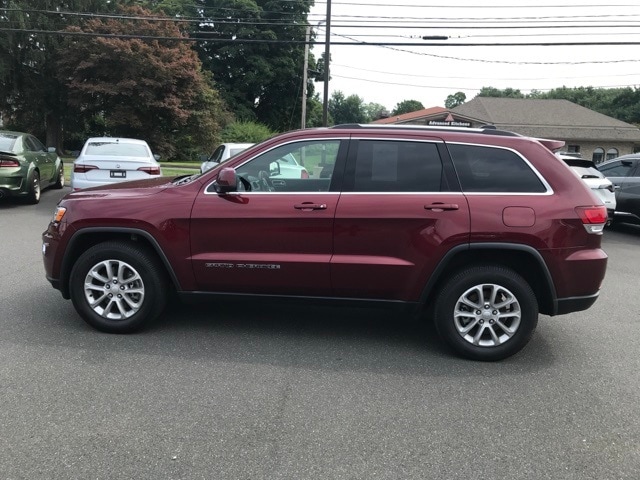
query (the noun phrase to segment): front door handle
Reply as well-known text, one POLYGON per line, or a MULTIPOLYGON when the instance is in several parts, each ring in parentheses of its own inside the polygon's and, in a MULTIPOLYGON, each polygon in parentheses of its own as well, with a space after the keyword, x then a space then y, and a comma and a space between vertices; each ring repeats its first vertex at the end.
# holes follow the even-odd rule
POLYGON ((328 207, 327 206, 326 204, 318 204, 310 202, 304 202, 301 204, 296 204, 295 203, 294 208, 300 210, 324 210, 328 207))
POLYGON ((449 204, 438 202, 430 204, 424 206, 425 210, 430 210, 436 212, 441 212, 447 210, 458 210, 459 208, 458 204, 449 204))

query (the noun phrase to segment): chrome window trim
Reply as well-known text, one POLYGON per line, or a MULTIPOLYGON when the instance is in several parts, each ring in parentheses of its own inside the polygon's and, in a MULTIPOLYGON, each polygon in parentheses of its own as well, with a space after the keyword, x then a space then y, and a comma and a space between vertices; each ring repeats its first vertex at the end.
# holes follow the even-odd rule
MULTIPOLYGON (((251 157, 233 169, 237 170, 245 164, 262 155, 282 146, 297 143, 313 141, 350 140, 375 140, 399 142, 417 142, 421 143, 463 145, 498 149, 510 151, 523 160, 541 182, 546 190, 545 192, 469 192, 462 190, 458 192, 403 192, 327 192, 321 191, 317 192, 311 191, 285 192, 229 192, 223 195, 285 195, 315 194, 376 195, 422 195, 426 194, 455 195, 463 194, 467 196, 550 196, 555 193, 547 181, 528 159, 515 149, 498 145, 490 145, 479 143, 452 141, 450 142, 435 138, 394 138, 386 136, 372 136, 350 135, 352 136, 323 137, 308 139, 295 139, 275 145, 271 148, 251 157)), ((208 191, 215 179, 204 188, 204 195, 222 195, 221 193, 208 191)))

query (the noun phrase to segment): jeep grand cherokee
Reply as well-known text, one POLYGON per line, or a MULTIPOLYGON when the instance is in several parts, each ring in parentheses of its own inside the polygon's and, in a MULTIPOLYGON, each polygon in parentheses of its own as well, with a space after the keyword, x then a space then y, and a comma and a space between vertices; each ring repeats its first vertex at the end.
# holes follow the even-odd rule
POLYGON ((121 183, 72 193, 62 199, 43 237, 43 256, 47 279, 69 299, 85 322, 102 331, 124 333, 139 329, 161 315, 171 288, 180 298, 233 296, 304 297, 308 302, 326 300, 402 306, 430 312, 441 338, 460 355, 481 360, 499 360, 520 351, 530 339, 540 314, 556 315, 588 309, 597 299, 608 259, 601 247, 601 235, 608 215, 605 207, 554 153, 564 142, 534 139, 490 128, 485 129, 344 125, 339 127, 288 132, 263 142, 201 175, 121 183), (292 179, 279 177, 277 159, 292 154, 310 173, 309 178, 292 179))

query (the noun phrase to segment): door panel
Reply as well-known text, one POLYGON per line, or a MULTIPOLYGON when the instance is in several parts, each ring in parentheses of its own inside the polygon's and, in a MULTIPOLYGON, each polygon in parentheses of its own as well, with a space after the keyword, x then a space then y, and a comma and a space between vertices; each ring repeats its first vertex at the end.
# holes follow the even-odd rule
POLYGON ((333 138, 299 141, 277 146, 237 165, 233 164, 238 177, 240 191, 224 194, 215 193, 215 184, 211 184, 199 194, 192 213, 191 240, 194 272, 200 289, 207 291, 294 295, 325 296, 331 295, 330 274, 330 262, 333 246, 334 215, 340 194, 337 187, 340 181, 348 141, 333 138), (305 160, 309 164, 320 163, 329 174, 326 178, 279 179, 278 159, 288 155, 305 160))
POLYGON ((340 199, 336 213, 334 252, 331 271, 332 285, 337 296, 392 300, 417 301, 429 277, 442 257, 454 245, 468 242, 470 220, 467 202, 462 193, 453 191, 450 165, 442 161, 443 143, 437 139, 430 141, 412 140, 400 141, 382 136, 378 138, 352 140, 346 167, 345 190, 340 199))
POLYGON ((259 193, 243 192, 223 195, 200 194, 193 208, 191 226, 192 238, 191 242, 194 273, 200 290, 207 291, 267 294, 330 295, 329 263, 332 249, 333 221, 339 193, 259 193), (321 206, 325 208, 295 208, 305 204, 321 206))
POLYGON ((427 280, 444 254, 455 245, 468 242, 469 228, 469 212, 466 199, 462 194, 449 193, 407 194, 346 193, 341 196, 336 215, 334 254, 331 273, 334 291, 337 296, 395 300, 417 301, 427 280), (442 203, 445 208, 438 208, 437 203, 442 203))

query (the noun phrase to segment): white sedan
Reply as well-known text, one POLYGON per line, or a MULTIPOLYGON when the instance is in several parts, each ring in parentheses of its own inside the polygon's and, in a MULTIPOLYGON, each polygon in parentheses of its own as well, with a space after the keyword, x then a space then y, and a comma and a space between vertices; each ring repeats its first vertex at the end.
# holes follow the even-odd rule
POLYGON ((73 190, 78 190, 91 187, 120 182, 153 178, 162 176, 158 155, 153 155, 147 142, 138 139, 103 137, 94 137, 87 140, 80 153, 74 162, 71 177, 71 186, 73 190))

